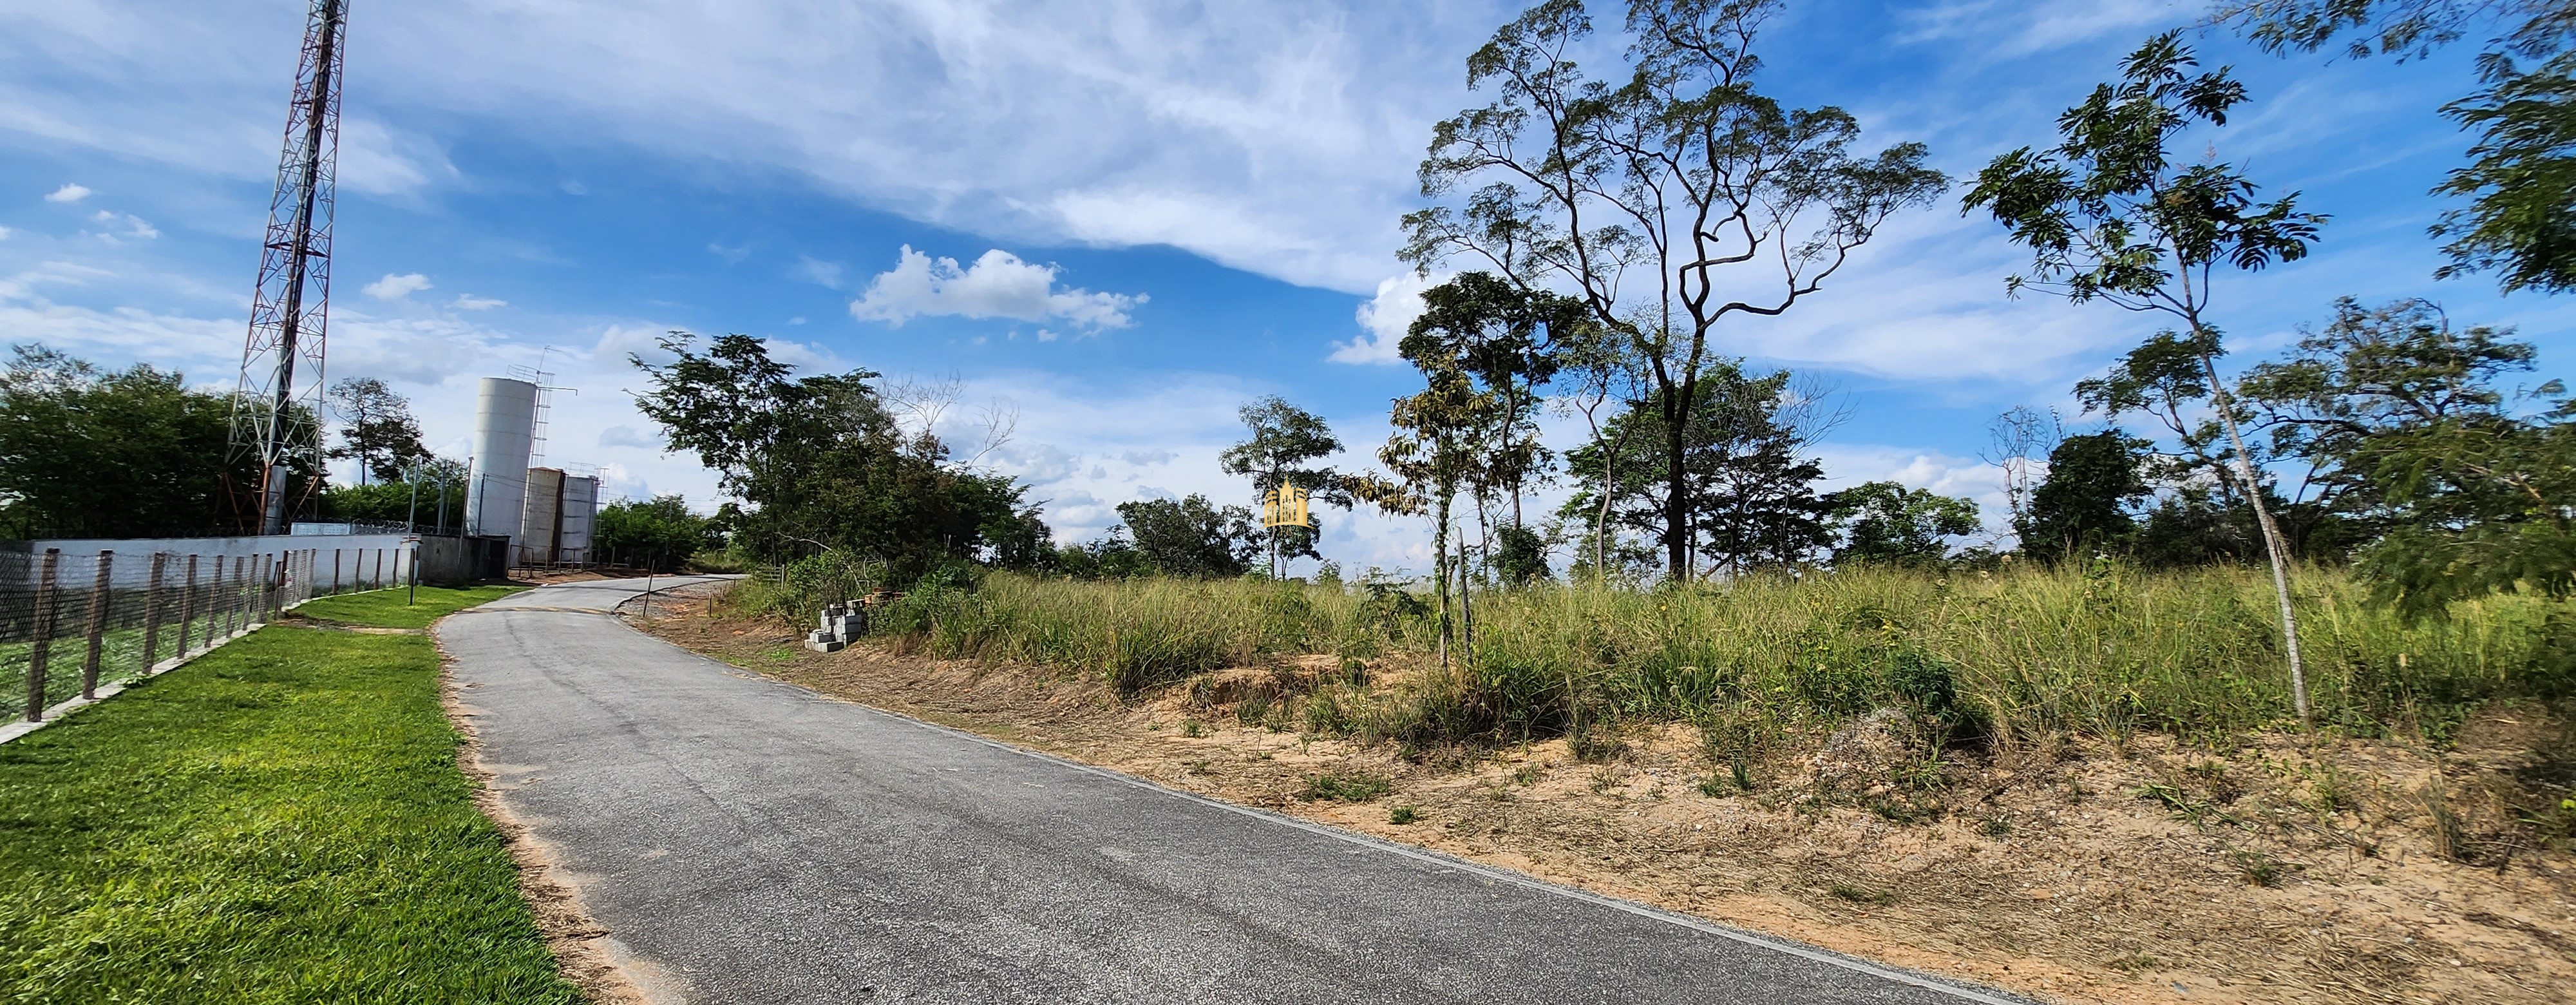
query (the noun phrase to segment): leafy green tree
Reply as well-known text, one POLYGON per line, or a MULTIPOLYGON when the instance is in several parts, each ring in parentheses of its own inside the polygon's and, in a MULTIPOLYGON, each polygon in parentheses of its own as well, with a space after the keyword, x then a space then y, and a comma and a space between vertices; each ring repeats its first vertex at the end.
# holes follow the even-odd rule
POLYGON ((2043 482, 2033 492, 2027 516, 2015 527, 2025 552, 2045 560, 2083 555, 2087 550, 2124 538, 2137 527, 2130 508, 2152 492, 2140 473, 2149 443, 2115 429, 2064 438, 2051 453, 2043 482))
MULTIPOLYGON (((1256 497, 1268 494, 1285 484, 1308 491, 1312 504, 1351 508, 1355 502, 1345 479, 1331 467, 1313 464, 1343 449, 1324 419, 1273 395, 1243 405, 1238 414, 1252 435, 1219 455, 1224 473, 1253 478, 1256 497)), ((1321 520, 1311 509, 1304 527, 1264 527, 1271 555, 1270 571, 1275 577, 1281 558, 1321 557, 1314 547, 1321 534, 1321 520)))
POLYGON ((1453 635, 1466 642, 1468 635, 1459 615, 1467 601, 1462 585, 1466 568, 1455 532, 1454 507, 1459 492, 1476 476, 1481 461, 1472 431, 1495 426, 1488 414, 1497 404, 1491 395, 1479 393, 1464 372, 1432 361, 1423 391, 1393 401, 1390 418, 1393 432, 1379 451, 1379 460, 1398 482, 1369 492, 1369 499, 1390 514, 1428 515, 1434 523, 1437 647, 1446 667, 1453 635), (1452 609, 1452 590, 1457 587, 1460 607, 1452 609))
POLYGON ((1927 489, 1910 489, 1895 481, 1873 481, 1831 494, 1826 500, 1842 538, 1831 555, 1835 565, 1862 564, 1929 566, 1941 564, 1951 553, 1946 538, 1972 534, 1981 528, 1977 505, 1972 499, 1944 496, 1927 489))
POLYGON ((1592 22, 1581 0, 1544 0, 1501 28, 1467 62, 1469 87, 1494 91, 1494 101, 1438 123, 1420 173, 1426 199, 1460 198, 1406 215, 1405 259, 1427 268, 1463 255, 1522 291, 1561 290, 1582 303, 1593 324, 1627 338, 1630 361, 1653 393, 1640 397, 1661 410, 1666 575, 1676 582, 1690 578, 1697 513, 1683 455, 1714 356, 1709 338, 1729 318, 1779 315, 1819 291, 1888 216, 1938 196, 1948 179, 1925 165, 1925 147, 1903 142, 1873 155, 1857 152, 1858 122, 1838 107, 1792 109, 1754 89, 1754 40, 1777 0, 1633 0, 1628 4, 1626 61, 1604 76, 1588 74, 1573 54, 1591 49, 1592 22))
POLYGON ((329 404, 342 420, 342 444, 327 451, 328 458, 358 460, 361 486, 367 484, 370 474, 377 481, 391 482, 404 477, 409 466, 432 456, 422 441, 418 423, 410 413, 408 401, 376 378, 347 378, 333 384, 328 391, 329 404))
MULTIPOLYGON (((1684 553, 1694 567, 1730 575, 1803 563, 1831 540, 1828 501, 1814 489, 1824 472, 1816 459, 1802 455, 1820 431, 1795 413, 1814 399, 1791 393, 1789 372, 1747 375, 1735 361, 1717 361, 1695 382, 1702 390, 1685 432, 1682 480, 1690 497, 1685 506, 1699 518, 1678 528, 1686 537, 1684 553)), ((1605 426, 1605 435, 1569 454, 1568 467, 1578 486, 1562 512, 1574 516, 1606 504, 1614 522, 1667 548, 1677 530, 1660 490, 1671 482, 1659 444, 1670 440, 1661 426, 1665 410, 1653 401, 1638 402, 1605 426), (1612 444, 1626 444, 1628 457, 1612 453, 1612 444)))
POLYGON ((795 378, 791 367, 771 359, 762 340, 734 333, 715 338, 701 354, 690 334, 676 331, 661 342, 675 360, 657 365, 633 358, 652 386, 636 396, 640 410, 663 426, 670 451, 691 451, 718 474, 721 487, 743 503, 727 519, 737 545, 762 558, 784 558, 817 545, 885 563, 889 582, 903 585, 947 563, 989 557, 990 532, 1023 529, 1037 513, 1023 502, 1025 488, 1006 476, 978 473, 949 463, 947 447, 927 431, 905 432, 870 383, 877 375, 867 370, 795 378))
POLYGON ((2212 161, 2177 163, 2169 149, 2180 133, 2200 122, 2223 126, 2229 110, 2246 100, 2246 91, 2225 69, 2194 75, 2198 60, 2173 31, 2151 38, 2124 61, 2122 82, 2103 84, 2058 120, 2062 143, 2045 153, 2025 147, 1997 157, 1981 171, 1962 212, 1985 208, 2036 256, 2031 271, 2008 280, 2008 292, 2035 288, 2059 293, 2074 303, 2100 299, 2131 311, 2163 313, 2181 321, 2214 398, 2211 406, 2231 445, 2238 479, 2259 523, 2273 577, 2296 709, 2304 722, 2309 710, 2281 535, 2266 505, 2259 476, 2213 362, 2219 350, 2219 331, 2209 320, 2212 273, 2221 266, 2247 271, 2303 257, 2326 218, 2296 209, 2296 193, 2265 203, 2256 201, 2256 185, 2233 165, 2212 161))
POLYGON ((1125 531, 1142 563, 1167 576, 1194 578, 1227 578, 1245 575, 1260 552, 1264 536, 1254 524, 1254 513, 1242 506, 1215 506, 1203 495, 1193 494, 1182 499, 1145 499, 1118 504, 1125 531))
MULTIPOLYGON (((0 379, 0 522, 11 536, 143 537, 206 532, 255 509, 255 503, 227 498, 227 484, 254 497, 260 482, 256 459, 229 460, 230 402, 226 397, 190 391, 182 375, 143 364, 112 372, 40 345, 18 345, 0 379)), ((301 463, 291 472, 296 499, 306 495, 319 473, 301 463)))
POLYGON ((594 522, 593 543, 595 554, 608 560, 665 571, 675 571, 693 555, 723 546, 711 518, 692 513, 682 495, 661 495, 645 501, 619 500, 599 509, 594 522))
POLYGON ((1399 348, 1401 356, 1421 369, 1446 368, 1468 377, 1472 387, 1493 399, 1492 407, 1478 411, 1489 427, 1469 431, 1482 445, 1476 480, 1486 495, 1499 494, 1509 499, 1512 528, 1526 528, 1522 502, 1531 483, 1543 476, 1550 459, 1536 426, 1542 391, 1559 369, 1554 341, 1589 324, 1589 314, 1581 300, 1541 290, 1525 290, 1486 272, 1471 270, 1423 293, 1424 312, 1410 327, 1399 348))
POLYGON ((2327 327, 2307 334, 2285 360, 2253 367, 2241 382, 2243 396, 2262 409, 2276 452, 2308 459, 2354 521, 2383 535, 2362 551, 2360 567, 2382 596, 2417 614, 2438 609, 2449 600, 2494 590, 2534 589, 2558 597, 2576 585, 2576 404, 2555 379, 2525 390, 2501 386, 2508 376, 2533 370, 2537 351, 2505 331, 2481 326, 2457 331, 2437 307, 2422 300, 2402 300, 2372 310, 2344 297, 2327 327))
POLYGON ((2314 52, 2341 38, 2345 54, 2355 59, 2379 55, 2416 59, 2474 33, 2492 32, 2477 60, 2482 90, 2443 106, 2443 113, 2480 133, 2467 165, 2453 170, 2433 192, 2468 199, 2468 205, 2447 211, 2431 230, 2451 260, 2436 272, 2445 277, 2473 272, 2496 272, 2505 291, 2532 288, 2553 292, 2576 288, 2576 152, 2576 51, 2576 3, 2569 0, 2223 0, 2213 9, 2212 21, 2236 26, 2260 46, 2273 53, 2314 52))

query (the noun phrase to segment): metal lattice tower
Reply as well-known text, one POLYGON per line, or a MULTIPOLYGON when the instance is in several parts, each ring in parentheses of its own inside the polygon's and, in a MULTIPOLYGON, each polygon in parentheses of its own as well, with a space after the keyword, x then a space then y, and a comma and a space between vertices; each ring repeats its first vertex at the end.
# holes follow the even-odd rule
POLYGON ((284 533, 291 461, 307 458, 315 471, 321 462, 318 421, 322 400, 334 205, 334 183, 339 132, 346 0, 312 0, 270 213, 233 410, 230 452, 235 460, 256 456, 260 472, 260 533, 284 533))

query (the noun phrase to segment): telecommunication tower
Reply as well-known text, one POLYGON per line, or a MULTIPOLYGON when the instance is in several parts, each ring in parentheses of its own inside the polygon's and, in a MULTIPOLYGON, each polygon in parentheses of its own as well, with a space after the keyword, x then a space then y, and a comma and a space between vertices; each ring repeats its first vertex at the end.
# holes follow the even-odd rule
POLYGON ((230 450, 233 460, 256 457, 260 473, 260 533, 277 534, 286 530, 291 461, 307 457, 316 471, 320 465, 319 417, 322 399, 334 207, 334 184, 340 117, 346 0, 312 0, 267 228, 232 416, 230 450))

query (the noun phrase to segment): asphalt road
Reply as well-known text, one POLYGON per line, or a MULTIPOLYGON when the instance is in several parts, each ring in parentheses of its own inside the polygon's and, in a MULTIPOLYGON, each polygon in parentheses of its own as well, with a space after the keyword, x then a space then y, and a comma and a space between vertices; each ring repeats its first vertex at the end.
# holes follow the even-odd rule
POLYGON ((438 626, 503 800, 548 846, 654 995, 700 1002, 1459 1002, 1920 1003, 2012 1000, 1285 818, 1211 801, 772 682, 652 639, 602 614, 641 589, 641 580, 545 586, 449 618, 438 626))

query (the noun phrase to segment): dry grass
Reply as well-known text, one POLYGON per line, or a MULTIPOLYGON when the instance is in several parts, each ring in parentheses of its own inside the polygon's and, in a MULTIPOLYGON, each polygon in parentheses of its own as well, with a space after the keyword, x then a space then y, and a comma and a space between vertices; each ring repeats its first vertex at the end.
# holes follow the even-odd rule
MULTIPOLYGON (((1353 703, 1388 701, 1439 672, 1398 648, 1375 657, 1271 654, 1160 686, 1121 690, 1104 674, 1001 661, 929 658, 937 639, 920 634, 827 656, 790 648, 789 628, 769 622, 689 614, 653 626, 675 641, 801 685, 1201 792, 1723 921, 2056 1000, 2173 1001, 2179 984, 2193 1001, 2554 1001, 2576 976, 2576 861, 2538 819, 2576 759, 2567 721, 2534 702, 2499 701, 2455 717, 2440 742, 2244 732, 2233 743, 2140 731, 2054 732, 2024 744, 1928 744, 1926 717, 1793 715, 1712 728, 1631 712, 1556 738, 1414 748, 1310 727, 1316 695, 1335 692, 1353 703)), ((1975 696, 1986 678, 1963 674, 1962 693, 1975 696)))

